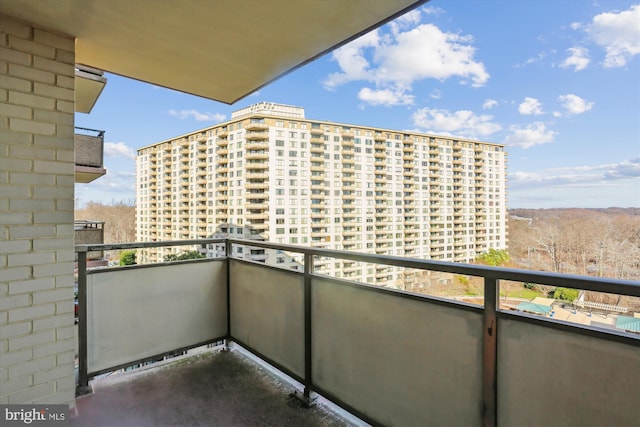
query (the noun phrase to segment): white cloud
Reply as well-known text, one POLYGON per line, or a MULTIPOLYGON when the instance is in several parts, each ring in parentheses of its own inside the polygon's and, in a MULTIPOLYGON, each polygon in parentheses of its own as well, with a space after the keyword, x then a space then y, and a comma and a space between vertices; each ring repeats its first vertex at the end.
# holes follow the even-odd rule
POLYGON ((421 20, 421 13, 420 9, 414 9, 392 21, 391 23, 392 32, 394 29, 404 28, 413 25, 419 24, 421 20))
POLYGON ((439 89, 435 89, 430 92, 429 97, 433 99, 439 99, 442 97, 442 93, 439 89))
POLYGON ((444 13, 444 10, 440 8, 431 6, 426 6, 422 8, 422 11, 427 15, 431 15, 438 16, 444 13))
POLYGON ((640 178, 640 157, 623 161, 616 163, 555 168, 551 168, 535 172, 509 172, 509 183, 510 187, 519 188, 535 186, 566 185, 570 185, 582 183, 601 183, 607 181, 621 180, 631 178, 640 178))
MULTIPOLYGON (((574 115, 581 114, 587 111, 591 110, 594 104, 593 102, 588 102, 582 98, 576 95, 572 94, 567 94, 565 95, 560 95, 558 99, 565 111, 565 115, 574 115)), ((561 117, 562 113, 558 112, 554 112, 554 116, 561 117)))
POLYGON ((492 99, 486 99, 482 106, 483 109, 490 109, 498 105, 498 103, 496 100, 492 99))
POLYGON ((534 146, 553 142, 556 132, 547 129, 545 124, 542 122, 535 122, 532 124, 522 127, 514 125, 510 127, 510 134, 505 138, 504 143, 510 146, 520 147, 526 149, 534 146))
POLYGON ((365 87, 360 90, 358 94, 359 99, 371 105, 395 106, 396 105, 412 105, 415 97, 398 90, 394 91, 389 89, 384 89, 376 90, 365 87))
MULTIPOLYGON (((410 94, 414 82, 426 79, 436 79, 442 81, 455 77, 459 78, 461 83, 477 87, 484 86, 490 77, 483 64, 474 60, 476 50, 472 45, 472 36, 443 32, 433 24, 419 24, 422 13, 415 11, 397 19, 388 26, 389 30, 379 29, 363 36, 333 52, 333 58, 338 64, 340 71, 329 74, 324 82, 324 87, 329 90, 350 82, 359 81, 374 83, 376 87, 367 94, 387 91, 392 94, 410 94)), ((406 102, 406 97, 399 98, 406 102)), ((423 14, 429 14, 424 9, 423 14)))
POLYGON ((134 150, 123 142, 116 142, 118 143, 110 142, 105 142, 104 145, 104 155, 108 157, 115 158, 126 158, 130 159, 135 160, 136 154, 134 150))
POLYGON ((329 89, 333 89, 338 86, 352 81, 361 80, 369 81, 373 79, 373 74, 371 70, 369 61, 365 58, 364 51, 367 48, 374 48, 378 46, 379 40, 379 30, 374 30, 338 49, 333 53, 333 57, 342 71, 330 74, 324 83, 325 88, 329 89))
POLYGON ((621 12, 611 12, 603 13, 594 17, 591 23, 587 26, 586 30, 589 35, 596 44, 605 49, 606 54, 603 64, 605 68, 622 67, 636 55, 640 54, 640 5, 636 4, 631 6, 629 9, 621 12))
POLYGON ((186 119, 190 117, 197 121, 209 121, 218 123, 224 121, 227 117, 224 115, 219 113, 199 112, 196 110, 175 110, 171 109, 173 110, 169 110, 169 115, 177 117, 181 119, 186 119))
POLYGON ((537 99, 529 97, 525 97, 525 99, 519 106, 518 110, 521 115, 543 115, 542 107, 541 103, 537 99))
POLYGON ((582 24, 578 22, 574 22, 570 24, 570 28, 574 30, 578 30, 578 29, 582 28, 582 24))
POLYGON ((501 129, 500 125, 492 121, 493 116, 487 115, 475 115, 472 111, 464 110, 453 112, 446 110, 424 108, 418 110, 413 114, 412 118, 415 125, 430 132, 449 135, 453 134, 466 137, 485 137, 494 133, 501 129))
POLYGON ((517 68, 521 68, 527 65, 543 60, 546 56, 547 54, 544 52, 540 52, 537 56, 529 58, 522 64, 517 64, 513 67, 517 68))
POLYGON ((574 47, 567 49, 569 55, 560 65, 561 68, 565 68, 574 67, 574 71, 580 71, 586 68, 590 61, 589 52, 586 48, 582 47, 574 47))

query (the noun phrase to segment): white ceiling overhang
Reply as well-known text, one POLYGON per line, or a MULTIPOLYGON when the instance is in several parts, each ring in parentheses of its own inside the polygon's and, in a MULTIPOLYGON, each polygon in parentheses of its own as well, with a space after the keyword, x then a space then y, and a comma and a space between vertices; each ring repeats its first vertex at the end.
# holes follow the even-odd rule
POLYGON ((233 103, 288 72, 414 8, 428 0, 148 0, 0 0, 0 12, 50 30, 76 37, 76 63, 184 92, 227 103, 233 103))

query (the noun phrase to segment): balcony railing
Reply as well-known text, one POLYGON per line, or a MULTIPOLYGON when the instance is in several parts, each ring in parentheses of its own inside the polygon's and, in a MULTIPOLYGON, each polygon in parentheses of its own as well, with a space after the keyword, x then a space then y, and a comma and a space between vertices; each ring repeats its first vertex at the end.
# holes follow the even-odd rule
POLYGON ((640 297, 640 284, 635 282, 374 255, 267 243, 251 240, 213 239, 188 241, 76 246, 79 260, 80 352, 79 392, 87 388, 89 379, 95 375, 222 339, 234 341, 304 385, 300 397, 309 403, 316 392, 373 425, 639 425, 637 398, 640 393, 640 336, 624 331, 577 324, 500 308, 500 281, 515 281, 640 297), (313 272, 317 260, 337 259, 376 265, 378 270, 405 268, 410 276, 419 271, 481 277, 485 300, 479 305, 338 279, 313 272), (139 248, 143 250, 175 245, 224 245, 227 254, 219 258, 89 270, 83 260, 89 251, 139 248), (304 262, 300 271, 286 270, 260 262, 237 258, 235 247, 249 247, 302 255, 304 262))
POLYGON ((104 135, 105 131, 78 127, 74 128, 83 132, 74 134, 75 144, 75 182, 80 183, 88 183, 104 175, 106 171, 103 166, 103 149, 104 135))

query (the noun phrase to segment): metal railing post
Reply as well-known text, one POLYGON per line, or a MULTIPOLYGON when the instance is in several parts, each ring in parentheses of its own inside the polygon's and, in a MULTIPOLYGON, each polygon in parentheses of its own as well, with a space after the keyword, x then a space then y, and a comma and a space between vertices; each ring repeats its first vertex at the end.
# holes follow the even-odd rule
POLYGON ((484 311, 483 334, 483 377, 482 388, 483 410, 483 427, 495 427, 497 424, 497 310, 499 302, 499 280, 493 277, 484 277, 484 311))
POLYGON ((78 330, 79 358, 78 363, 79 375, 78 385, 76 389, 76 395, 78 396, 91 393, 91 389, 89 386, 87 340, 87 246, 79 249, 77 253, 78 257, 78 315, 79 319, 78 330))
POLYGON ((231 301, 230 288, 231 272, 230 274, 231 263, 232 245, 228 238, 225 241, 226 272, 226 318, 227 326, 226 337, 224 343, 224 348, 227 352, 229 349, 229 342, 231 338, 231 301))
POLYGON ((313 255, 309 253, 304 253, 304 300, 303 302, 304 316, 304 390, 301 396, 297 391, 293 394, 307 407, 313 406, 315 399, 311 398, 312 384, 312 343, 311 292, 311 274, 313 271, 313 255))
POLYGON ((311 334, 312 330, 311 319, 311 279, 310 275, 313 270, 312 266, 313 260, 313 255, 306 253, 304 257, 304 312, 305 349, 305 386, 304 395, 310 404, 310 396, 312 381, 312 339, 311 334))

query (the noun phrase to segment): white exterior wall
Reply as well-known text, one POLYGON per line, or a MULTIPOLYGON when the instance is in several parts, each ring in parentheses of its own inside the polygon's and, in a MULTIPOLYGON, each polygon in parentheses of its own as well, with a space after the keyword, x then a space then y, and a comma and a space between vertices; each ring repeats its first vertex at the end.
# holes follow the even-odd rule
POLYGON ((74 232, 73 225, 74 191, 74 40, 36 28, 0 14, 0 404, 49 403, 73 403, 75 394, 74 363, 74 232))
MULTIPOLYGON (((490 248, 506 248, 506 152, 496 144, 290 117, 286 111, 260 111, 259 104, 240 111, 231 121, 165 141, 139 150, 139 175, 140 240, 209 237, 227 225, 230 237, 251 238, 250 229, 259 226, 260 218, 250 218, 250 210, 265 212, 267 226, 259 237, 270 242, 420 258, 467 262, 490 248), (158 199, 164 194, 179 194, 183 193, 182 179, 193 179, 201 167, 207 168, 206 218, 198 218, 194 209, 200 190, 189 188, 188 210, 180 211, 180 200, 174 208, 170 223, 153 209, 153 191, 143 190, 147 182, 158 182, 158 199), (152 152, 161 150, 170 147, 173 154, 170 160, 161 157, 175 176, 171 183, 150 177, 152 152), (249 196, 247 164, 251 162, 264 165, 265 182, 269 185, 263 197, 249 196), (193 140, 203 133, 207 135, 207 158, 193 160, 193 154, 199 146, 193 140), (183 170, 182 157, 174 158, 175 151, 183 151, 193 163, 183 170), (266 207, 250 207, 255 197, 265 199, 266 207), (173 230, 168 233, 161 231, 169 224, 173 230), (206 237, 198 231, 206 224, 206 237), (157 234, 152 233, 153 224, 157 225, 157 234), (249 135, 257 131, 266 136, 249 135), (255 139, 265 144, 256 146, 255 139)), ((322 271, 371 283, 394 283, 402 277, 400 270, 383 266, 360 268, 349 262, 330 259, 322 261, 322 271)), ((296 257, 267 250, 258 259, 285 267, 295 267, 299 261, 296 257)))

